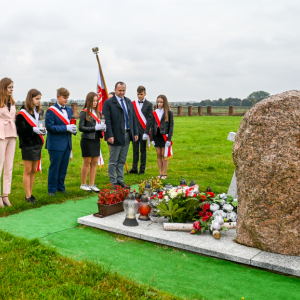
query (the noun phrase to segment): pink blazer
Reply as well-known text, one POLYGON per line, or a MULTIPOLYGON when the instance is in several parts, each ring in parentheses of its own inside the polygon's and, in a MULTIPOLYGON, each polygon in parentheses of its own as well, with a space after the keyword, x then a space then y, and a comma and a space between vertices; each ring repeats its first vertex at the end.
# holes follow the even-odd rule
POLYGON ((16 129, 15 120, 16 110, 15 105, 12 105, 10 110, 10 112, 6 106, 5 106, 2 108, 0 108, 0 139, 4 139, 8 137, 17 137, 17 133, 16 129))

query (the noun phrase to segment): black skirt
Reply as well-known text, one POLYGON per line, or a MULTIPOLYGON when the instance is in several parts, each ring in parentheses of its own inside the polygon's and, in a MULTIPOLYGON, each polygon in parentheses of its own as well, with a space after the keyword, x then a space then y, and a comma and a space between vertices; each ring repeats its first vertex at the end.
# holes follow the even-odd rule
POLYGON ((96 157, 100 156, 100 137, 98 133, 99 132, 96 132, 95 137, 95 139, 89 139, 81 138, 81 142, 80 142, 82 154, 82 157, 96 157))
POLYGON ((153 139, 155 143, 155 147, 157 147, 164 148, 165 146, 165 141, 161 133, 160 134, 160 130, 161 129, 157 128, 157 134, 155 135, 153 135, 153 139))
POLYGON ((42 147, 44 146, 40 145, 36 145, 34 146, 25 146, 21 148, 22 156, 22 160, 31 161, 36 161, 40 160, 42 147))

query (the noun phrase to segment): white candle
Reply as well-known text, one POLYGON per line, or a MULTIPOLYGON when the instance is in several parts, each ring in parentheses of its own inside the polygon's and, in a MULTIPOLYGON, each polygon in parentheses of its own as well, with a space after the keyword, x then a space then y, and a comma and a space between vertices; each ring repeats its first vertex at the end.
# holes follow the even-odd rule
POLYGON ((131 219, 135 219, 135 211, 134 207, 129 207, 128 212, 128 218, 131 219))

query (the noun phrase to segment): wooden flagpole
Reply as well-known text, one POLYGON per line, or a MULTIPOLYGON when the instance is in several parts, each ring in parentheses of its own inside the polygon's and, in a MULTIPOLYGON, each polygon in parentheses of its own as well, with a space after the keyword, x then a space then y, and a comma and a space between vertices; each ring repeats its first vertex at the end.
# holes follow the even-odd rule
POLYGON ((92 51, 95 53, 98 64, 99 70, 103 81, 106 94, 106 95, 108 99, 108 92, 105 80, 103 74, 102 69, 99 58, 98 54, 99 50, 98 47, 94 47, 93 49, 92 47, 92 51))
MULTIPOLYGON (((93 49, 92 47, 92 51, 96 54, 96 58, 98 63, 99 70, 104 84, 106 95, 108 100, 109 96, 108 98, 109 93, 108 95, 108 90, 106 84, 103 74, 99 58, 98 54, 99 50, 98 47, 94 47, 93 49)), ((129 174, 129 170, 128 167, 127 162, 125 162, 125 166, 127 174, 129 174)))

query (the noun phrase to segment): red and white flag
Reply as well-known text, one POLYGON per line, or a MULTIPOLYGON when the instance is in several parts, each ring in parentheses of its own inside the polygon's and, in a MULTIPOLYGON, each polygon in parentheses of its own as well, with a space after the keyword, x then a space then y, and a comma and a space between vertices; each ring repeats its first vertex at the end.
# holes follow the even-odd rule
POLYGON ((105 80, 104 82, 103 73, 99 70, 101 69, 98 69, 98 73, 97 88, 97 92, 99 100, 99 105, 98 109, 101 114, 102 114, 102 110, 104 102, 108 99, 108 92, 106 89, 105 80))

